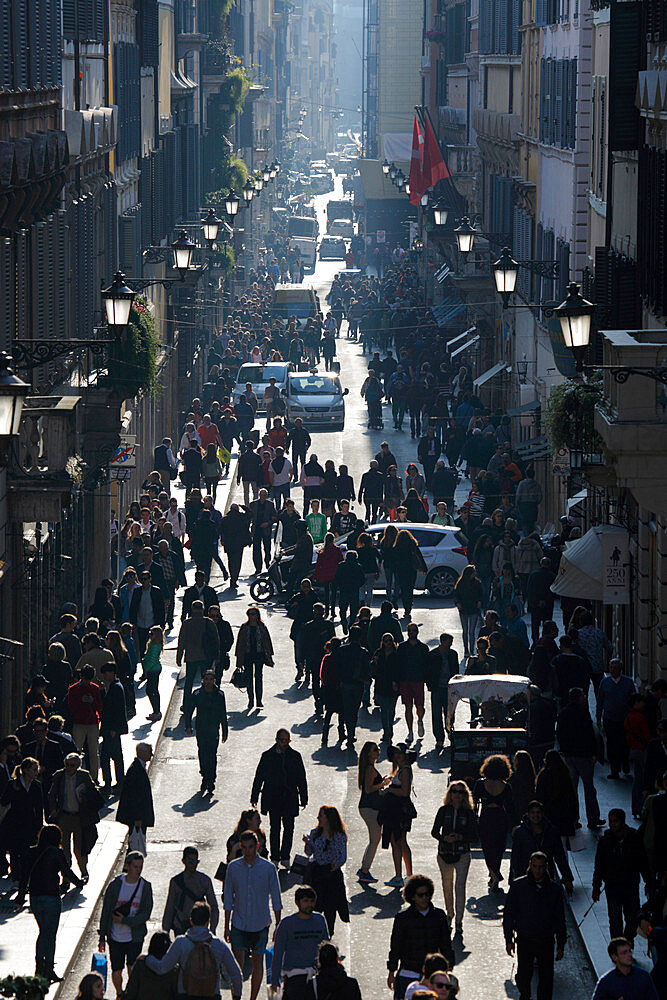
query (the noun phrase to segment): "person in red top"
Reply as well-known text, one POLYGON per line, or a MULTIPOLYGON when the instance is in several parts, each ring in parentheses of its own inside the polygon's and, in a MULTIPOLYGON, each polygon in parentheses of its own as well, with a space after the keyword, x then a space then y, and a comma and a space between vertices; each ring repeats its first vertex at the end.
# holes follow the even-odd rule
POLYGON ((315 581, 324 584, 324 595, 325 613, 327 617, 335 611, 335 587, 334 582, 338 565, 343 561, 343 554, 340 548, 334 544, 334 536, 332 532, 327 532, 324 539, 323 547, 318 554, 313 577, 315 581))
POLYGON ((509 454, 505 453, 502 457, 502 465, 498 473, 501 493, 508 493, 513 494, 516 487, 523 477, 519 468, 512 460, 509 454))
POLYGON ((273 425, 268 435, 269 443, 273 449, 281 446, 284 450, 287 446, 288 434, 286 427, 284 426, 280 417, 276 417, 273 421, 273 425))
POLYGON ((68 690, 68 706, 73 721, 72 736, 79 751, 83 752, 86 743, 88 749, 89 771, 93 780, 97 783, 99 764, 99 726, 102 704, 99 685, 93 682, 95 668, 90 664, 84 664, 81 668, 81 680, 71 685, 68 690))
POLYGON ((648 744, 651 739, 651 730, 645 712, 646 702, 644 694, 638 693, 631 696, 629 703, 629 710, 624 721, 624 727, 625 737, 629 747, 629 758, 633 765, 634 775, 632 790, 632 810, 634 819, 640 819, 643 805, 644 768, 648 744))
POLYGON ((215 444, 221 448, 222 444, 217 425, 211 421, 210 414, 205 414, 202 422, 197 429, 201 442, 202 453, 206 453, 207 449, 210 444, 215 444))

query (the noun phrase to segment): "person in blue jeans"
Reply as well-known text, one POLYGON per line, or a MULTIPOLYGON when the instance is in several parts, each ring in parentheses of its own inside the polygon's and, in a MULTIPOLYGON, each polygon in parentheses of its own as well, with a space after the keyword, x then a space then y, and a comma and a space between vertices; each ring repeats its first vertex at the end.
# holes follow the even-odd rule
POLYGON ((54 962, 56 939, 61 913, 61 874, 66 882, 73 882, 80 890, 84 883, 76 876, 68 864, 61 843, 61 830, 56 824, 46 824, 40 831, 37 844, 29 850, 19 885, 17 907, 24 905, 26 890, 30 896, 30 907, 39 929, 35 952, 35 974, 53 982, 63 981, 54 970, 54 962))

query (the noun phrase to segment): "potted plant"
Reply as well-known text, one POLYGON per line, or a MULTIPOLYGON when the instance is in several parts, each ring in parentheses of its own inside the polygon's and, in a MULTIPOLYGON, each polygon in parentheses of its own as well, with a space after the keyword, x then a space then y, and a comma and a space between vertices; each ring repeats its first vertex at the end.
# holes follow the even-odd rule
POLYGON ((544 420, 545 430, 553 450, 566 446, 570 450, 577 448, 589 454, 602 452, 602 441, 595 429, 594 422, 595 407, 603 399, 602 380, 588 381, 568 380, 552 388, 544 420))

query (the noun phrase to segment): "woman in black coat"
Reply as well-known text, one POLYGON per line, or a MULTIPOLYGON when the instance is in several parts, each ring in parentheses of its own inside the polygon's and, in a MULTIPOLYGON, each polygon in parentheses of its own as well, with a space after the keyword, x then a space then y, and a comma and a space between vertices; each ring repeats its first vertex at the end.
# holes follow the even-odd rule
POLYGON ((410 531, 403 529, 398 532, 393 549, 393 553, 396 559, 395 566, 395 571, 398 578, 401 595, 406 617, 410 617, 412 609, 414 594, 414 589, 418 572, 426 574, 428 570, 415 538, 410 531))
POLYGON ((21 875, 23 862, 31 846, 35 844, 38 833, 44 822, 42 786, 37 779, 40 764, 34 758, 26 757, 22 761, 0 797, 0 813, 4 813, 7 806, 9 806, 0 826, 0 840, 10 856, 10 867, 12 876, 17 882, 21 875))

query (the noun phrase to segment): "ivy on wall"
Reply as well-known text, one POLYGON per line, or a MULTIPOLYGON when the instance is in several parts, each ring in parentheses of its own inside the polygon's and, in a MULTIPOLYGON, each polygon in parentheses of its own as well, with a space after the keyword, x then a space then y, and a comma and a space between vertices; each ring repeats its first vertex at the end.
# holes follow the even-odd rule
POLYGON ((125 398, 131 398, 141 393, 153 393, 157 387, 157 362, 160 346, 154 318, 149 309, 145 299, 137 297, 134 301, 130 315, 130 320, 123 337, 121 344, 113 348, 109 363, 108 384, 116 390, 125 398))
POLYGON ((602 450, 602 442, 594 427, 594 417, 596 405, 603 399, 602 381, 598 380, 585 382, 569 380, 552 388, 544 421, 545 429, 553 450, 562 447, 573 448, 578 447, 590 452, 598 452, 602 450))

